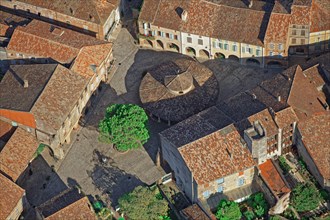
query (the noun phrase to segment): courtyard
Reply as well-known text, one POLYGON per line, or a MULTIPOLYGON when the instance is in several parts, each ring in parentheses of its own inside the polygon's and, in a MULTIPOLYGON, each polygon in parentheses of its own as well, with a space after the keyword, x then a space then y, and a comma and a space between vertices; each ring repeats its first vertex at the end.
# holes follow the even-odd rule
MULTIPOLYGON (((104 116, 106 107, 115 103, 131 103, 141 105, 139 90, 140 83, 147 70, 156 65, 179 58, 194 59, 184 55, 172 52, 158 51, 143 49, 136 45, 128 30, 123 27, 114 43, 113 51, 115 59, 114 63, 116 71, 110 82, 103 84, 93 103, 92 107, 86 116, 85 123, 73 132, 71 143, 65 146, 66 157, 61 161, 54 161, 45 150, 43 154, 46 161, 55 168, 60 179, 66 186, 79 185, 84 193, 91 197, 102 196, 106 201, 109 197, 113 206, 117 205, 118 199, 121 195, 130 191, 139 185, 150 185, 161 178, 166 173, 157 163, 157 156, 160 144, 159 142, 158 133, 169 127, 167 124, 150 119, 149 124, 150 138, 143 148, 125 153, 120 153, 114 150, 111 145, 98 142, 98 123, 104 116)), ((218 103, 240 92, 253 88, 262 81, 276 75, 281 70, 268 70, 256 67, 243 66, 236 62, 217 59, 203 62, 215 75, 219 83, 219 92, 218 103)))

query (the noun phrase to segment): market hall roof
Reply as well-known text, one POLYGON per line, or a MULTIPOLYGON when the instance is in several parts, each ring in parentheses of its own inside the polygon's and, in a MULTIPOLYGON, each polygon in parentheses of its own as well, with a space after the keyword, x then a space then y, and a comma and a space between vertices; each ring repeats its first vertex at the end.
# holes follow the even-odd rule
POLYGON ((215 104, 218 94, 218 82, 211 70, 195 61, 186 59, 181 59, 173 61, 169 61, 159 65, 149 70, 142 80, 140 87, 140 99, 147 111, 160 118, 167 121, 177 122, 185 119, 215 104))

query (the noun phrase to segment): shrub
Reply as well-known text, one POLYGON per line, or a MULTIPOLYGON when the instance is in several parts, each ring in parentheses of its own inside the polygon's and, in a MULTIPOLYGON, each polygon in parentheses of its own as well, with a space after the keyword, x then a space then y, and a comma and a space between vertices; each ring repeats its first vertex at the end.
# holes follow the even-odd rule
POLYGON ((221 200, 219 204, 217 209, 216 216, 219 220, 239 220, 242 216, 242 214, 237 203, 232 201, 225 200, 221 200))
POLYGON ((314 184, 310 183, 306 183, 304 184, 299 184, 293 189, 292 193, 291 202, 292 204, 298 212, 302 212, 309 211, 316 209, 319 205, 319 204, 322 200, 321 194, 320 193, 314 184))
POLYGON ((279 159, 279 164, 281 168, 282 169, 284 174, 288 173, 291 169, 291 167, 287 164, 286 159, 282 156, 280 156, 279 159))

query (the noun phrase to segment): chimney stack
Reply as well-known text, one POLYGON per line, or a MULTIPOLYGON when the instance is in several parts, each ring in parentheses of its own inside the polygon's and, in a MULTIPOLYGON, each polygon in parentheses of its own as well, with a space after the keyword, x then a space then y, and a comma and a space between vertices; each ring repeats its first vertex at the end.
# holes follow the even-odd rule
POLYGON ((24 82, 24 86, 23 84, 24 88, 28 88, 28 80, 25 79, 24 82))
POLYGON ((277 98, 278 102, 281 102, 281 96, 278 96, 277 98))
POLYGON ((249 5, 249 6, 247 7, 252 8, 253 4, 253 0, 250 0, 249 5))
POLYGON ((184 21, 188 20, 187 19, 188 14, 186 10, 183 10, 181 15, 181 19, 184 21))

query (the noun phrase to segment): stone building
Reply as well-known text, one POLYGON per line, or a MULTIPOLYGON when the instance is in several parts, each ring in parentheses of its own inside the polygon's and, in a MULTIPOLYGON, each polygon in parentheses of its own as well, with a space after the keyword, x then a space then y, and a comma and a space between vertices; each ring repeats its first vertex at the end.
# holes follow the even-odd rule
POLYGON ((17 220, 23 211, 26 203, 25 190, 21 188, 13 182, 0 173, 0 211, 1 209, 0 215, 0 219, 7 220, 17 220))
POLYGON ((13 13, 23 14, 28 17, 46 21, 54 24, 70 28, 78 31, 96 36, 99 39, 107 39, 110 33, 119 22, 120 18, 120 0, 109 0, 105 1, 93 0, 86 0, 82 2, 79 0, 72 0, 64 3, 60 0, 45 1, 29 0, 15 0, 9 1, 5 0, 1 0, 0 5, 5 8, 11 9, 13 13))
POLYGON ((52 149, 55 156, 60 158, 63 157, 63 150, 60 146, 66 142, 70 142, 70 135, 73 128, 77 126, 84 108, 89 99, 91 92, 88 86, 89 80, 86 78, 58 64, 36 64, 32 65, 12 65, 5 75, 0 84, 0 96, 1 100, 0 109, 0 119, 10 123, 14 126, 20 127, 35 135, 39 141, 47 145, 52 149), (11 92, 14 87, 15 93, 11 92))
POLYGON ((231 199, 238 200, 250 195, 241 192, 237 198, 232 197, 231 192, 238 190, 243 187, 249 187, 254 179, 254 166, 255 164, 247 147, 230 119, 222 114, 217 108, 212 107, 175 125, 168 129, 160 133, 162 156, 164 163, 167 163, 173 171, 177 185, 188 197, 192 202, 196 202, 204 205, 207 204, 211 210, 216 207, 223 195, 230 197, 231 199), (216 116, 216 120, 211 116, 216 116))
POLYGON ((304 122, 299 123, 298 128, 297 146, 299 154, 301 155, 303 159, 306 163, 308 168, 321 186, 326 189, 330 192, 330 141, 329 137, 330 133, 330 113, 328 112, 316 114, 312 116, 304 122))
POLYGON ((201 0, 183 1, 175 0, 171 1, 155 0, 146 0, 143 5, 138 23, 139 31, 140 45, 162 50, 171 50, 197 57, 208 58, 226 58, 238 61, 243 64, 253 64, 263 66, 288 66, 288 56, 302 55, 308 56, 314 53, 329 51, 330 31, 330 15, 326 0, 289 1, 234 1, 201 0))

